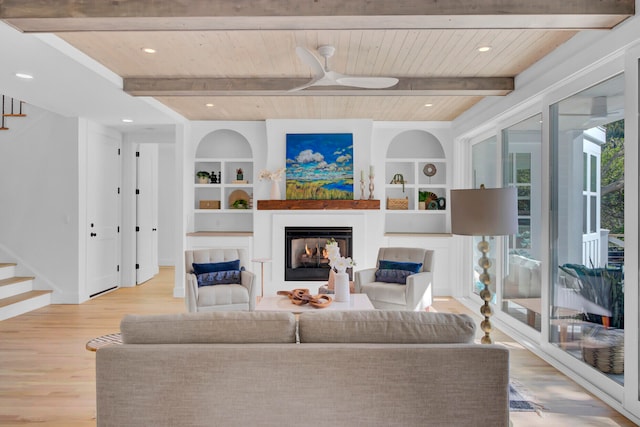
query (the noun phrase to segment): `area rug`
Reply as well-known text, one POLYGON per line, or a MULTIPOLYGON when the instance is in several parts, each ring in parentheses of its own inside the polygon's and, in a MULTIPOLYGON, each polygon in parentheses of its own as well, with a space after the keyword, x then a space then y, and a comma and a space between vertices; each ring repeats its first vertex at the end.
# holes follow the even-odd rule
POLYGON ((509 387, 509 408, 511 412, 536 412, 539 406, 532 401, 526 398, 525 395, 526 394, 520 386, 510 382, 509 387))

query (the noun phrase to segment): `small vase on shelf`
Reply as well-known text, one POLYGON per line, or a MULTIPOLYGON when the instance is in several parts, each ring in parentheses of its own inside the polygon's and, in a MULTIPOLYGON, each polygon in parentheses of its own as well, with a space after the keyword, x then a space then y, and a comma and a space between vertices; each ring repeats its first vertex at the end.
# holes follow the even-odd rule
POLYGON ((350 302, 350 290, 349 277, 346 272, 337 272, 335 275, 335 281, 334 285, 335 299, 336 302, 350 302))
POLYGON ((271 182, 270 199, 273 200, 280 200, 281 198, 280 188, 278 183, 277 181, 273 181, 271 182))

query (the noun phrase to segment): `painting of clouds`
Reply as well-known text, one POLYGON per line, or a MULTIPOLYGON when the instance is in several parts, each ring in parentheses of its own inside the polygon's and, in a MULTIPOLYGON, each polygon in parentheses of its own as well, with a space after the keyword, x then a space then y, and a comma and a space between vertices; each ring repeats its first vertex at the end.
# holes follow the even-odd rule
POLYGON ((353 199, 353 134, 336 133, 334 134, 286 134, 286 200, 324 200, 353 199))

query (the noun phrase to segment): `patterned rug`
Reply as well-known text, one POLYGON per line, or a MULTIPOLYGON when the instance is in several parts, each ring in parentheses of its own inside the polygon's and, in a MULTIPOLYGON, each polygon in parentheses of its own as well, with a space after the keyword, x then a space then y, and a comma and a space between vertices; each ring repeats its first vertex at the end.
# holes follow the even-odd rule
POLYGON ((521 387, 510 382, 509 387, 509 408, 511 412, 536 412, 539 405, 537 405, 532 401, 528 399, 523 395, 526 394, 521 387))

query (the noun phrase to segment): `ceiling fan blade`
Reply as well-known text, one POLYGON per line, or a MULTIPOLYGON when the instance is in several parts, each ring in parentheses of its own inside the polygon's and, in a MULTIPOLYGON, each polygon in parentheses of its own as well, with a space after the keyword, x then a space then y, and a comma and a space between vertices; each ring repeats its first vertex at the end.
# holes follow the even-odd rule
POLYGON ((323 66, 316 56, 310 51, 304 47, 298 46, 296 49, 296 53, 300 59, 310 67, 312 68, 314 76, 317 77, 323 76, 325 73, 323 66))
POLYGON ((378 89, 387 88, 393 86, 397 84, 399 80, 397 78, 385 77, 365 77, 347 76, 336 78, 336 82, 341 85, 355 87, 371 89, 378 89))
POLYGON ((302 85, 288 90, 288 92, 293 92, 302 90, 315 85, 318 81, 320 79, 313 79, 309 81, 309 82, 302 85))

